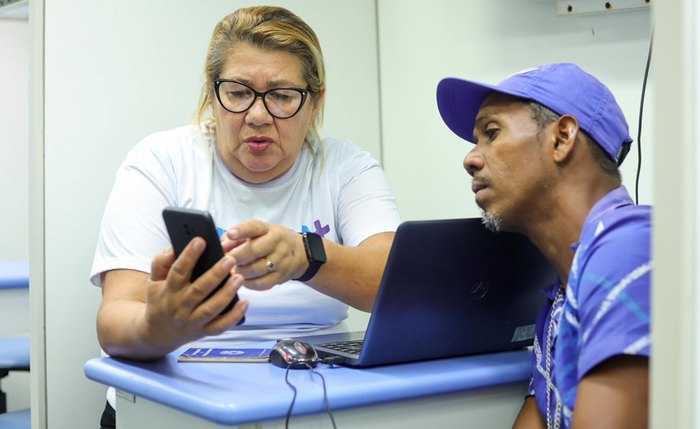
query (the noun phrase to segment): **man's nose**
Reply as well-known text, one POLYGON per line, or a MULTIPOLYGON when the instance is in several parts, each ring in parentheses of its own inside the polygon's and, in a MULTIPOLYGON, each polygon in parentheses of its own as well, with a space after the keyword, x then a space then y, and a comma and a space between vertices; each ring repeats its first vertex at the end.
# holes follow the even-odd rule
POLYGON ((464 157, 463 165, 468 174, 472 176, 483 167, 484 162, 483 157, 480 153, 476 151, 476 148, 474 148, 464 157))

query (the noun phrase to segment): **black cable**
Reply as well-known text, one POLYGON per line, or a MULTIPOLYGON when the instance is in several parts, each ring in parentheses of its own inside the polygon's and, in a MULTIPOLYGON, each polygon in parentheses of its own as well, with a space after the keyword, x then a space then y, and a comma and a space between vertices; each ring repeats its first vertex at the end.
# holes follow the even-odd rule
POLYGON ((296 400, 297 394, 297 390, 294 385, 291 384, 288 379, 288 375, 292 364, 290 363, 287 367, 285 375, 285 381, 288 386, 293 390, 293 398, 288 409, 285 424, 285 428, 288 429, 292 411, 294 405, 296 400))
MULTIPOLYGON (((314 370, 312 366, 308 363, 304 363, 307 367, 312 373, 317 375, 321 378, 323 390, 323 399, 325 407, 330 418, 334 429, 337 429, 333 414, 332 413, 327 393, 325 378, 322 374, 314 370)), ((292 364, 290 363, 287 367, 285 374, 285 381, 288 386, 293 390, 293 398, 288 409, 285 421, 285 429, 289 429, 289 424, 291 417, 292 412, 297 396, 297 390, 295 386, 289 381, 288 377, 292 364)), ((330 364, 332 365, 332 361, 330 364)))
POLYGON ((643 109, 648 76, 653 46, 653 28, 652 28, 649 45, 648 54, 645 70, 641 95, 639 114, 638 135, 637 141, 638 143, 638 155, 637 170, 635 186, 635 203, 639 205, 639 184, 642 160, 641 140, 643 117, 643 109))
POLYGON ((323 395, 324 403, 328 414, 332 423, 333 428, 336 429, 336 424, 330 406, 327 393, 325 378, 321 373, 316 371, 307 363, 308 369, 314 374, 318 375, 322 379, 323 395))

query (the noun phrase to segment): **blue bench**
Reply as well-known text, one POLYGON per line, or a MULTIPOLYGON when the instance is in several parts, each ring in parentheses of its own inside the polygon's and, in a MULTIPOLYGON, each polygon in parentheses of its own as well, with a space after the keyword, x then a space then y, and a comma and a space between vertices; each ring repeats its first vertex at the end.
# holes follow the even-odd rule
POLYGON ((8 337, 0 338, 0 370, 23 370, 28 371, 30 364, 29 356, 30 344, 28 336, 18 336, 14 337, 8 337))
POLYGON ((25 409, 2 414, 0 414, 0 428, 5 429, 31 429, 31 420, 30 409, 25 409))

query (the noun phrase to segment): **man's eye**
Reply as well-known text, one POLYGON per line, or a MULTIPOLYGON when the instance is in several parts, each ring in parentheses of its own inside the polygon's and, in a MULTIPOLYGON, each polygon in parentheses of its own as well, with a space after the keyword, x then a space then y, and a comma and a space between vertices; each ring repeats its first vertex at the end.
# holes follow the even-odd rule
POLYGON ((485 130, 485 133, 489 140, 493 140, 497 137, 499 130, 500 129, 494 128, 490 128, 485 130))

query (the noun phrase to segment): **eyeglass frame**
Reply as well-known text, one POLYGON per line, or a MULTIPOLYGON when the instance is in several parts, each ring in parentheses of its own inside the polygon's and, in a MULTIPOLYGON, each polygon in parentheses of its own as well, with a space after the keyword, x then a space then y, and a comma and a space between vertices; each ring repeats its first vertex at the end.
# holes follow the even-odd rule
POLYGON ((263 104, 267 112, 273 117, 279 119, 288 119, 293 117, 299 113, 303 107, 308 96, 312 91, 309 86, 305 89, 293 87, 286 87, 274 88, 267 91, 261 92, 242 82, 236 80, 216 78, 214 81, 215 94, 218 101, 222 108, 231 113, 243 113, 252 108, 258 97, 262 98, 263 104), (265 96, 271 92, 280 90, 290 90, 300 93, 302 97, 301 101, 296 111, 289 116, 283 117, 278 116, 272 113, 267 105, 265 96), (222 101, 220 95, 220 87, 222 83, 235 83, 243 86, 249 89, 253 92, 254 96, 250 105, 246 108, 240 111, 234 111, 227 108, 222 101))

